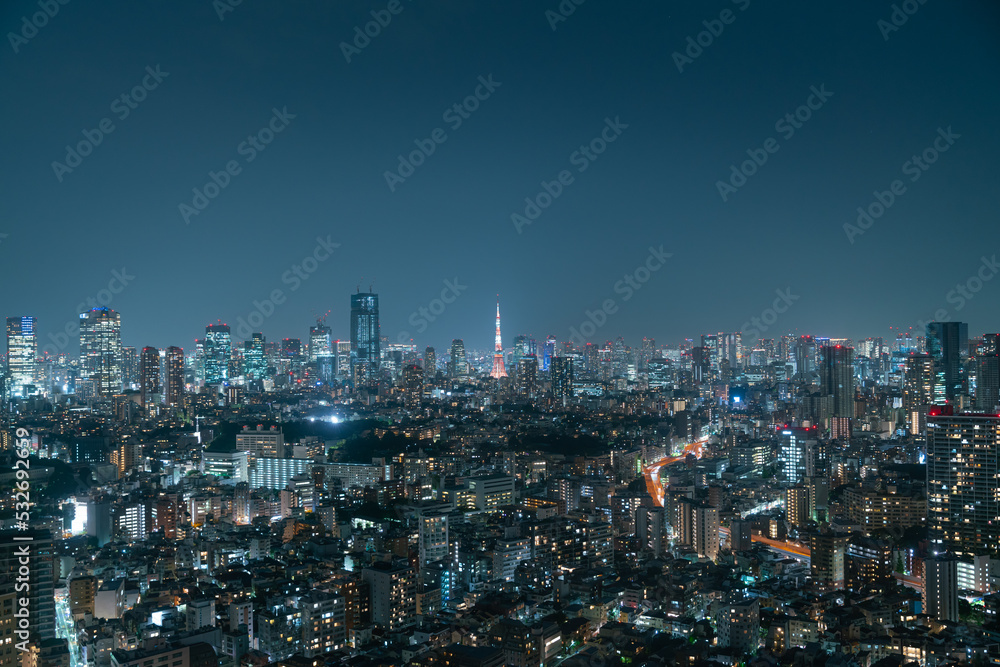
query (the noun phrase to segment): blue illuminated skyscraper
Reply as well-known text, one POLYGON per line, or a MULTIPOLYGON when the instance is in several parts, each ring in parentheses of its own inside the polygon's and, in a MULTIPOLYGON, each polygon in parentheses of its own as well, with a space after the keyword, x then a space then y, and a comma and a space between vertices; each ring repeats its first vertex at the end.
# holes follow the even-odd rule
POLYGON ((205 384, 223 384, 229 377, 229 365, 232 354, 230 326, 223 324, 207 325, 204 346, 205 384))
POLYGON ((359 292, 351 295, 351 356, 352 374, 355 378, 362 377, 370 381, 376 377, 381 356, 378 294, 372 293, 363 293, 359 292))

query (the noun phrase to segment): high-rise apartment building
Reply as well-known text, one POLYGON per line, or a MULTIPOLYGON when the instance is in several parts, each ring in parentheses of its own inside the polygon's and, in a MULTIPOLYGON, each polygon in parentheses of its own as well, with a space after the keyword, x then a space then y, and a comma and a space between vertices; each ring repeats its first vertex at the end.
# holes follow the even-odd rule
POLYGON ((854 352, 853 348, 836 345, 821 347, 820 356, 820 395, 833 397, 833 417, 854 418, 854 367, 853 360, 854 352))
POLYGON ((370 586, 370 605, 372 622, 382 626, 390 632, 394 632, 415 620, 416 608, 416 572, 402 560, 391 563, 379 562, 363 569, 362 574, 364 581, 370 586))
POLYGON ((985 353, 976 357, 976 398, 975 405, 977 410, 988 412, 996 411, 1000 401, 1000 354, 994 353, 985 353))
POLYGON ((966 557, 982 554, 997 554, 1000 540, 1000 416, 989 414, 947 414, 950 410, 933 407, 928 417, 926 450, 928 509, 927 521, 932 550, 937 553, 949 552, 966 557))
POLYGON ((172 346, 167 348, 165 360, 166 384, 166 403, 172 406, 176 406, 181 404, 185 386, 184 352, 182 348, 172 346))
POLYGON ((939 620, 956 622, 960 621, 959 602, 958 559, 950 555, 938 555, 924 559, 923 613, 939 620))
POLYGON ((573 395, 574 377, 574 358, 567 356, 560 356, 552 359, 550 368, 552 392, 553 398, 559 401, 571 399, 573 395))
POLYGON ((93 382, 94 392, 101 397, 109 397, 122 391, 123 382, 123 351, 121 341, 121 318, 119 313, 106 307, 99 307, 80 315, 80 354, 81 376, 93 382))

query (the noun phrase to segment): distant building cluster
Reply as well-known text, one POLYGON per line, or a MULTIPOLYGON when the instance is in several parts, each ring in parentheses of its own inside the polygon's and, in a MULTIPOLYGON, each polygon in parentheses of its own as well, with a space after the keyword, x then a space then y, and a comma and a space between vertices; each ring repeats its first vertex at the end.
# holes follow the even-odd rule
POLYGON ((259 332, 237 341, 226 323, 209 324, 191 349, 123 346, 121 314, 103 307, 80 314, 79 355, 39 353, 38 322, 31 316, 8 317, 0 448, 11 492, 0 501, 0 667, 291 667, 405 665, 715 665, 885 667, 1000 663, 1000 333, 970 337, 965 322, 930 323, 923 332, 853 341, 798 334, 745 341, 741 333, 714 333, 664 346, 651 339, 577 343, 520 335, 504 342, 497 308, 492 349, 470 351, 459 338, 444 350, 390 342, 381 335, 378 294, 351 294, 349 335, 339 341, 321 317, 303 339, 268 340, 259 332))

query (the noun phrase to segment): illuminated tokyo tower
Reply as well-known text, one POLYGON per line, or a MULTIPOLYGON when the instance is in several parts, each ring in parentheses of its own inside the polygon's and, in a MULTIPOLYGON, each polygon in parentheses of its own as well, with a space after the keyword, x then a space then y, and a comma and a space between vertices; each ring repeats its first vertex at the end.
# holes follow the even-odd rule
POLYGON ((500 324, 499 295, 497 299, 496 326, 495 333, 495 351, 491 376, 497 379, 507 377, 505 370, 502 347, 500 324))

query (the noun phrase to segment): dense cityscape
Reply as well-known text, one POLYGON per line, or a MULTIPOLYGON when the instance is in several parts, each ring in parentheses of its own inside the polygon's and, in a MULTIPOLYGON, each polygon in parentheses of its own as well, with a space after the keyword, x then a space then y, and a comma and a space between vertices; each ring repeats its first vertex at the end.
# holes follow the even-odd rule
POLYGON ((0 323, 0 539, 0 667, 1000 667, 1000 130, 1000 1, 844 0, 838 2, 521 0, 450 2, 411 0, 2 0, 1 11, 0 323))
POLYGON ((990 663, 1000 659, 1000 501, 997 490, 1000 431, 1000 334, 969 335, 966 322, 930 322, 922 332, 853 340, 789 334, 767 340, 720 332, 665 345, 654 340, 581 342, 518 335, 506 346, 497 303, 494 353, 472 355, 458 338, 445 350, 391 342, 381 335, 378 293, 351 294, 349 336, 337 339, 323 316, 305 338, 268 341, 260 332, 235 341, 228 324, 209 324, 192 349, 124 346, 128 318, 104 306, 80 314, 78 355, 40 353, 38 323, 33 316, 7 317, 4 438, 11 494, 3 507, 4 561, 31 583, 26 597, 10 578, 0 623, 4 633, 3 666, 65 667, 398 665, 799 664, 856 665, 990 663))

